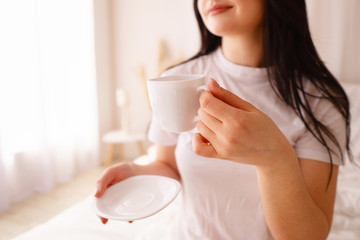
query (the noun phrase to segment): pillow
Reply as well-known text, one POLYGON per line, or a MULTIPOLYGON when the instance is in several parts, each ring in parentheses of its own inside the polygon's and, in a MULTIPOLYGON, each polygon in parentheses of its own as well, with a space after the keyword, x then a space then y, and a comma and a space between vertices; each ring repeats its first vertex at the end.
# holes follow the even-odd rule
POLYGON ((351 148, 354 160, 359 166, 358 167, 354 164, 350 163, 346 155, 345 161, 346 161, 344 166, 340 168, 340 172, 339 176, 340 186, 345 183, 349 187, 356 187, 360 192, 360 84, 348 83, 341 83, 348 96, 350 102, 351 124, 350 128, 351 130, 351 138, 350 140, 351 148))
POLYGON ((345 159, 345 165, 340 167, 339 172, 334 214, 332 229, 329 236, 328 240, 343 239, 351 240, 360 239, 360 231, 358 226, 360 226, 360 210, 359 206, 360 200, 360 84, 348 83, 341 83, 348 96, 350 102, 351 122, 351 146, 354 159, 358 166, 351 163, 347 157, 345 159))

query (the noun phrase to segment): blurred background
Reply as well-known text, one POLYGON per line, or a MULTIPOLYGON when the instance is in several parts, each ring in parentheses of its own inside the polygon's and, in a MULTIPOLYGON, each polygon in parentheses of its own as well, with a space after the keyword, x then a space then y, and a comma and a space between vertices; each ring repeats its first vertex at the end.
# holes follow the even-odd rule
MULTIPOLYGON (((194 55, 199 48, 199 38, 191 0, 0 0, 0 239, 8 239, 45 221, 63 209, 88 196, 95 190, 95 181, 105 167, 117 161, 130 161, 147 152, 150 145, 145 138, 151 115, 146 89, 146 79, 158 76, 164 69, 194 55)), ((356 0, 307 0, 310 26, 315 44, 325 63, 341 82, 360 84, 360 27, 360 2, 356 0)))

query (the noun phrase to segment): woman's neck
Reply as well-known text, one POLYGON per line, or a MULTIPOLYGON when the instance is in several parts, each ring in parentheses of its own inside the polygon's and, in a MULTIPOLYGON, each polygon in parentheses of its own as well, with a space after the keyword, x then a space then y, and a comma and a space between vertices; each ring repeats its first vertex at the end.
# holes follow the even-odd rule
POLYGON ((236 64, 252 67, 263 67, 263 47, 262 34, 260 33, 258 34, 249 35, 243 36, 227 36, 222 37, 222 50, 225 57, 230 61, 236 64))

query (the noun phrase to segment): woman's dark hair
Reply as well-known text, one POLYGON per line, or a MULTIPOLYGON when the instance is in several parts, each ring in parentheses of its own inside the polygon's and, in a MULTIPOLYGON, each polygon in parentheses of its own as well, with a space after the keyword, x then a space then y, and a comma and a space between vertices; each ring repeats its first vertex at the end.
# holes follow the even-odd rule
MULTIPOLYGON (((350 121, 349 102, 345 92, 333 75, 329 71, 321 60, 312 41, 309 29, 307 17, 305 0, 265 0, 265 9, 263 21, 263 44, 264 54, 263 63, 267 68, 269 81, 274 90, 279 97, 297 113, 306 127, 321 144, 326 148, 330 158, 331 166, 329 180, 330 181, 333 169, 333 159, 332 155, 334 152, 329 146, 326 140, 328 138, 336 145, 340 152, 342 162, 344 155, 339 143, 331 131, 314 116, 313 111, 310 107, 309 99, 314 98, 324 98, 331 102, 344 118, 346 122, 346 149, 350 159, 352 159, 350 149, 350 121), (302 79, 306 78, 320 91, 320 96, 315 96, 305 91, 302 79)), ((201 35, 201 46, 199 51, 191 60, 210 53, 217 49, 221 44, 221 38, 213 34, 208 30, 203 22, 197 7, 197 0, 194 0, 194 8, 201 35)))

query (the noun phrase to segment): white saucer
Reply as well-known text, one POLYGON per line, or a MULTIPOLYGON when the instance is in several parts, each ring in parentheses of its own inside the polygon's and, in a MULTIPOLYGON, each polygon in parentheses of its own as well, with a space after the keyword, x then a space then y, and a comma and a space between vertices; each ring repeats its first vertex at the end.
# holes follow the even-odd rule
POLYGON ((174 200, 180 191, 181 187, 180 183, 174 179, 166 177, 154 175, 140 175, 138 176, 130 177, 108 188, 104 194, 99 198, 94 198, 93 205, 94 210, 97 215, 108 219, 130 221, 136 220, 148 217, 158 212, 164 208, 174 200))

